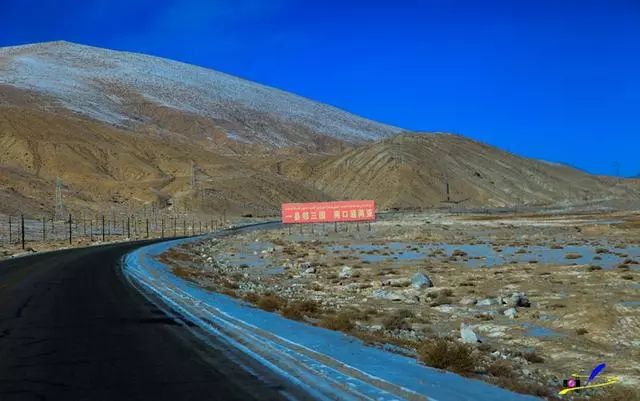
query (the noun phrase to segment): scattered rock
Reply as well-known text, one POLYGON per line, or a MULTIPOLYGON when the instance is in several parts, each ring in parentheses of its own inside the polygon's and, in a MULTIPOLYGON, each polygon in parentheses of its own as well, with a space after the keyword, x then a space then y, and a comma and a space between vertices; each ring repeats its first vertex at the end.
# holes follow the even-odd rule
POLYGON ((343 266, 338 276, 340 278, 348 278, 352 277, 353 273, 352 268, 348 266, 343 266))
POLYGON ((303 274, 306 275, 315 274, 316 272, 316 271, 315 267, 309 267, 303 271, 303 274))
POLYGON ((465 343, 471 344, 475 344, 480 342, 476 334, 473 330, 471 326, 461 323, 460 333, 462 341, 465 343))
POLYGON ((515 319, 516 316, 517 318, 517 311, 516 309, 512 307, 504 311, 504 315, 511 319, 515 319))
POLYGON ((473 298, 466 297, 460 300, 460 304, 464 306, 468 306, 475 305, 477 302, 477 300, 473 298))
POLYGON ((395 279, 390 279, 386 280, 381 283, 383 286, 402 287, 406 287, 410 285, 411 283, 411 279, 407 278, 397 278, 395 279))
POLYGON ((372 292, 372 297, 380 299, 385 299, 393 301, 401 301, 405 299, 402 295, 395 292, 383 290, 384 289, 377 289, 372 292))
POLYGON ((419 289, 433 287, 433 284, 431 280, 428 276, 423 273, 417 272, 419 273, 415 273, 411 279, 411 284, 414 288, 419 289))
POLYGON ((524 293, 513 293, 510 298, 506 300, 505 304, 511 307, 527 307, 527 308, 531 306, 531 304, 526 294, 524 293))
POLYGON ((475 304, 478 306, 482 306, 481 307, 498 305, 499 303, 497 299, 493 298, 488 298, 479 301, 475 304))

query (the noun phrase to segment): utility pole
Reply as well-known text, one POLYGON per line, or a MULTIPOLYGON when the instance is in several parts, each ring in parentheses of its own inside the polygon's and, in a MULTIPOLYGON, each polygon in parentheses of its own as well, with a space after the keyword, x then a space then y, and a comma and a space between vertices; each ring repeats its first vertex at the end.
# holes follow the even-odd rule
POLYGON ((55 209, 55 218, 60 219, 64 218, 63 217, 64 208, 62 196, 62 180, 58 177, 56 177, 55 197, 54 201, 55 209))

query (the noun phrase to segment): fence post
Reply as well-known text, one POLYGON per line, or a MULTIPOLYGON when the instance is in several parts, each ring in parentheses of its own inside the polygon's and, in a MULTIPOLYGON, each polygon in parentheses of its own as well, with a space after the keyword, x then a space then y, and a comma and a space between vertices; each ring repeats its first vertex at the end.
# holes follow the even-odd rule
POLYGON ((174 215, 173 220, 173 236, 174 238, 177 237, 177 219, 174 215))
POLYGON ((130 216, 127 216, 127 238, 129 239, 131 238, 130 227, 130 216))
POLYGON ((90 241, 93 242, 93 219, 91 219, 90 222, 90 241))
POLYGON ((72 217, 70 213, 69 215, 69 243, 71 246, 72 242, 72 217))
POLYGON ((24 216, 25 215, 21 214, 21 228, 22 246, 23 251, 25 248, 25 229, 24 220, 24 216))
POLYGON ((149 236, 149 220, 147 217, 146 222, 146 237, 148 240, 149 236))
POLYGON ((187 235, 186 226, 186 221, 187 220, 183 219, 183 235, 185 236, 187 235))
POLYGON ((44 243, 46 240, 46 220, 44 216, 42 219, 42 237, 44 243))
POLYGON ((12 243, 12 218, 13 217, 9 216, 9 240, 10 246, 12 243))
POLYGON ((165 228, 164 223, 164 217, 162 217, 161 220, 161 238, 164 238, 164 232, 165 228))
POLYGON ((337 221, 335 221, 334 224, 334 232, 336 232, 336 234, 338 230, 337 227, 337 221))
POLYGON ((105 242, 105 218, 103 214, 102 217, 102 242, 105 242))

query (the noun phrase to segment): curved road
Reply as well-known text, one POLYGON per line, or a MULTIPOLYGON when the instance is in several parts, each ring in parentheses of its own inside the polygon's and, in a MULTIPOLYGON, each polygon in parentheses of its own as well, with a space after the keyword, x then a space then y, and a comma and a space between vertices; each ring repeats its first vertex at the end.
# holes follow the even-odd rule
POLYGON ((187 322, 182 321, 169 311, 165 311, 150 297, 141 293, 130 284, 121 272, 120 264, 122 256, 148 242, 139 242, 53 252, 0 262, 0 400, 110 400, 272 400, 308 398, 304 393, 212 338, 208 338, 187 322))

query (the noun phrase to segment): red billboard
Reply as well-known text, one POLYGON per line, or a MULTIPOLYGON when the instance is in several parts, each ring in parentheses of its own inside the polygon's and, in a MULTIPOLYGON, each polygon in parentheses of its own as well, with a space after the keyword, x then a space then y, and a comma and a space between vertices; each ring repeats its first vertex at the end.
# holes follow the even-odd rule
POLYGON ((299 203, 288 203, 282 204, 282 222, 286 224, 297 223, 347 222, 364 221, 371 221, 375 220, 375 202, 372 200, 355 200, 351 201, 323 202, 299 203))

